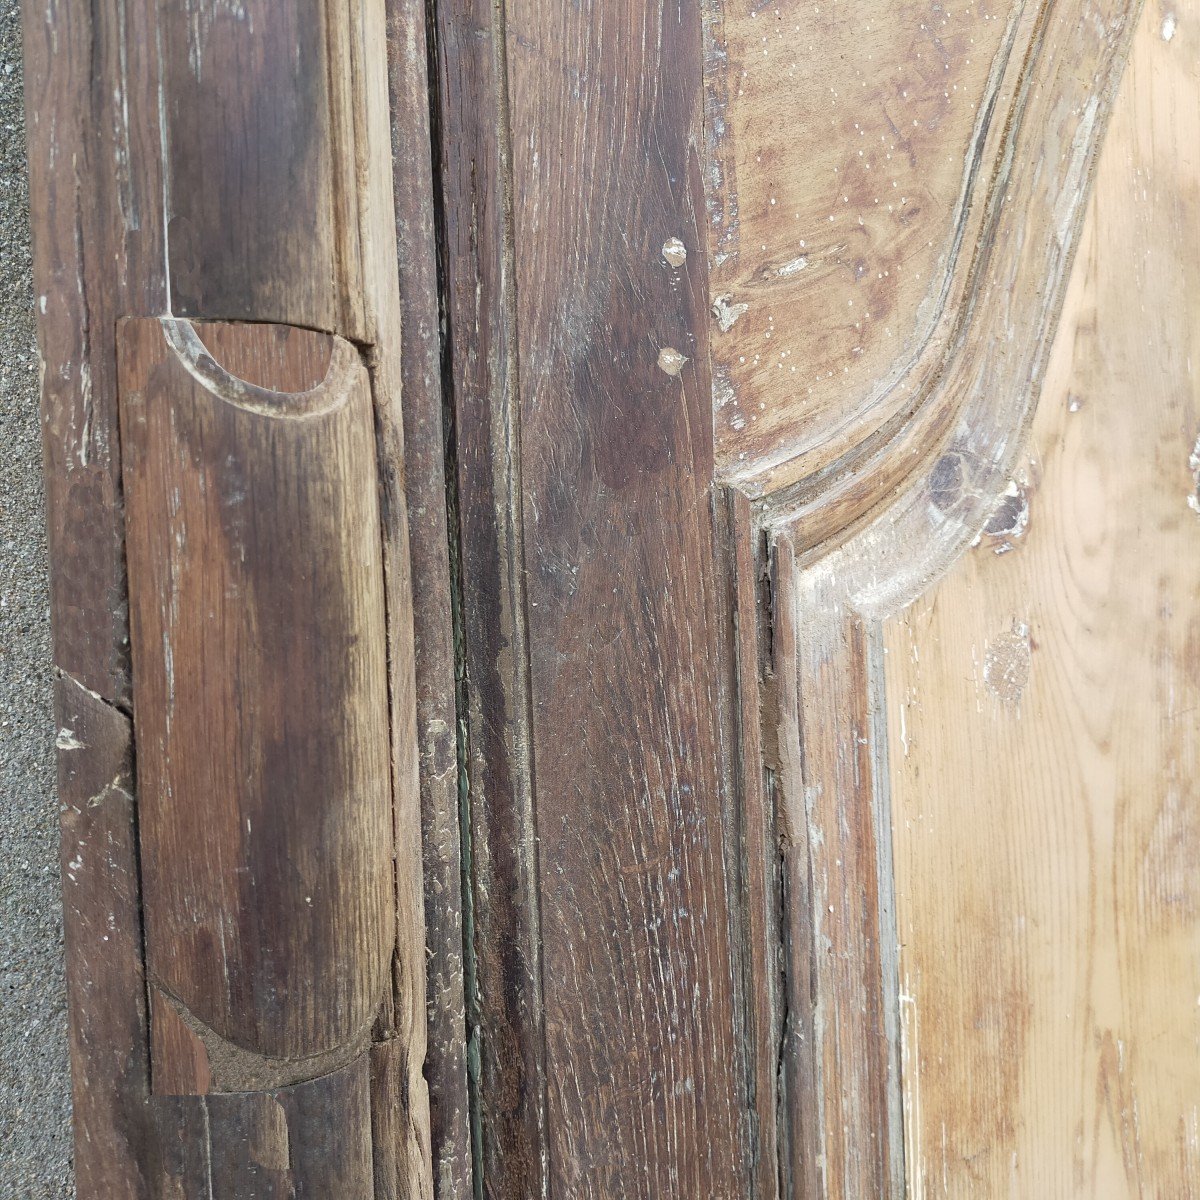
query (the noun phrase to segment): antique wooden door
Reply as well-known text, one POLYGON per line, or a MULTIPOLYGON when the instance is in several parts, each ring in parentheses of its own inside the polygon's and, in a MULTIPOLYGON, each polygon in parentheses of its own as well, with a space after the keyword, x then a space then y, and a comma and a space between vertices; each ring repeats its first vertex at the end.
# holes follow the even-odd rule
POLYGON ((25 4, 28 115, 45 419, 79 1197, 863 1200, 939 1197, 1200 1197, 1200 383, 1200 0, 58 0, 25 4))

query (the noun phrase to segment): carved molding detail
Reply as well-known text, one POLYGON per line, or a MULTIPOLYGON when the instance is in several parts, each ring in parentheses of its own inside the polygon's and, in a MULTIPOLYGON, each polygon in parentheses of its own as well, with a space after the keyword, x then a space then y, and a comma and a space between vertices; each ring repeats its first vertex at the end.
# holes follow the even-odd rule
MULTIPOLYGON (((855 332, 866 351, 910 323, 916 350, 888 358, 877 382, 842 386, 833 378, 824 386, 834 402, 823 409, 793 355, 816 360, 825 310, 836 303, 883 304, 878 291, 863 290, 861 302, 844 277, 860 278, 881 262, 887 245, 852 261, 844 254, 828 285, 812 286, 813 261, 781 286, 774 267, 779 313, 760 339, 737 323, 713 338, 715 409, 722 478, 755 500, 756 520, 773 531, 787 527, 802 553, 844 542, 875 521, 878 536, 922 545, 932 523, 942 555, 963 543, 951 526, 978 526, 1004 487, 1039 387, 1043 362, 1052 340, 1098 149, 1140 4, 1135 0, 1047 0, 1013 4, 988 72, 973 79, 979 90, 968 106, 978 114, 967 141, 960 190, 942 210, 913 218, 942 240, 929 288, 900 293, 912 310, 893 311, 882 336, 864 319, 855 332), (899 515, 905 507, 922 507, 941 455, 957 455, 962 472, 960 495, 942 497, 933 523, 899 515), (761 373, 764 349, 791 337, 795 348, 775 351, 774 374, 761 373), (758 354, 760 372, 737 379, 747 349, 758 354), (785 316, 802 330, 792 337, 781 328, 785 316)), ((729 88, 730 61, 714 72, 717 32, 731 20, 727 13, 709 26, 709 132, 714 303, 754 305, 754 285, 769 271, 757 246, 743 251, 726 227, 731 219, 747 224, 728 148, 740 132, 723 124, 715 92, 729 88), (752 280, 750 289, 719 295, 731 274, 752 280)), ((895 39, 879 55, 901 60, 913 50, 895 39)), ((782 83, 759 86, 765 104, 780 103, 782 83)), ((892 584, 896 597, 924 587, 919 577, 892 584)), ((768 237, 780 221, 760 221, 753 236, 768 237)), ((982 9, 975 19, 982 30, 1001 22, 982 9)), ((947 76, 955 71, 950 41, 942 45, 947 76)), ((763 166, 754 175, 786 175, 786 166, 763 166)), ((742 66, 743 91, 752 91, 755 75, 742 66)), ((931 22, 940 9, 916 6, 931 22)), ((874 578, 886 574, 871 552, 874 578)), ((821 75, 811 87, 835 90, 821 75)), ((865 578, 857 590, 880 585, 865 578)), ((906 29, 902 13, 894 39, 906 29)), ((830 567, 844 575, 845 559, 830 567)), ((941 79, 924 84, 940 92, 941 79)))
POLYGON ((1052 343, 1100 146, 1140 8, 1140 0, 1050 0, 965 10, 981 35, 927 28, 950 17, 938 6, 878 6, 883 41, 860 5, 853 23, 833 0, 828 25, 794 4, 773 9, 727 2, 707 24, 707 140, 712 270, 714 411, 720 475, 743 507, 746 538, 759 557, 738 564, 742 595, 757 594, 758 628, 742 640, 744 708, 761 707, 761 730, 743 738, 747 827, 775 822, 779 858, 748 903, 781 912, 782 976, 763 961, 760 993, 778 997, 775 1017, 756 1021, 776 1037, 778 1158, 797 1195, 829 1197, 904 1195, 900 1026, 880 622, 923 593, 985 529, 1009 495, 1052 343), (935 165, 918 215, 930 256, 909 245, 910 263, 922 262, 927 286, 888 281, 905 263, 888 257, 891 241, 908 237, 905 222, 880 218, 863 173, 841 193, 848 215, 833 211, 830 237, 797 234, 829 190, 818 171, 836 166, 839 190, 852 176, 861 136, 865 160, 907 148, 935 162, 939 146, 960 157, 958 179, 935 165), (947 83, 927 72, 917 145, 902 138, 894 107, 916 46, 937 50, 947 83), (973 86, 969 129, 936 102, 973 86), (795 127, 776 134, 789 89, 800 92, 795 127), (887 131, 881 140, 854 88, 876 99, 887 131), (850 119, 816 120, 817 104, 844 100, 850 119), (799 80, 789 69, 800 42, 815 70, 799 80), (885 313, 879 322, 846 320, 855 303, 885 313), (976 40, 990 49, 970 72, 961 68, 976 40), (863 45, 847 44, 844 26, 861 21, 863 45), (847 359, 844 371, 822 366, 835 351, 847 359))

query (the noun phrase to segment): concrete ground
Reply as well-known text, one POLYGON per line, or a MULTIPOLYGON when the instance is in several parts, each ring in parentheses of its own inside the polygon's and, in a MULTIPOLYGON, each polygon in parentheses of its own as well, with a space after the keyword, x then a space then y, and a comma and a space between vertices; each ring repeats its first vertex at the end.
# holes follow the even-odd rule
POLYGON ((0 0, 0 1200, 57 1200, 72 1196, 70 1112, 54 772, 48 596, 38 412, 38 362, 35 346, 26 187, 19 7, 18 0, 0 0))

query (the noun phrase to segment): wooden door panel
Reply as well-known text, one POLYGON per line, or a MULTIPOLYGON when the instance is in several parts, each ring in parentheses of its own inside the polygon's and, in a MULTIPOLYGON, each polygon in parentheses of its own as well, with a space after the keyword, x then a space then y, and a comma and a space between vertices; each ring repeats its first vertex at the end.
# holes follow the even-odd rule
MULTIPOLYGON (((952 835, 915 863, 913 853, 908 807, 950 806, 986 846, 986 823, 969 817, 961 792, 973 778, 998 806, 1006 771, 985 752, 988 736, 957 740, 958 688, 923 666, 922 692, 941 739, 961 749, 957 758, 900 759, 914 684, 901 666, 893 631, 915 600, 951 624, 937 582, 967 550, 1003 559, 1031 521, 1024 447, 1069 275, 1094 163, 1132 35, 1136 5, 1014 6, 986 70, 955 75, 941 97, 950 108, 913 118, 933 167, 920 175, 922 243, 909 260, 929 281, 886 283, 896 265, 869 259, 904 243, 858 187, 867 168, 889 160, 852 147, 891 120, 880 90, 913 65, 913 42, 903 19, 881 24, 897 40, 868 81, 855 55, 879 54, 879 29, 799 82, 750 54, 752 29, 763 61, 792 50, 801 35, 845 46, 849 21, 790 25, 787 11, 749 11, 710 36, 710 154, 714 407, 721 478, 749 494, 754 526, 766 532, 770 591, 762 610, 765 804, 779 825, 784 964, 777 1032, 782 1071, 779 1120, 785 1185, 806 1196, 902 1195, 943 1180, 967 1194, 973 1157, 968 1126, 999 1156, 1008 1125, 1038 1128, 1036 1104, 998 1086, 1017 1071, 1013 999, 1052 1006, 960 928, 985 917, 969 904, 954 917, 954 856, 952 835), (978 1072, 997 1086, 970 1090, 962 1073, 950 1081, 936 1031, 926 1060, 909 1052, 919 1014, 898 949, 912 937, 925 950, 924 969, 978 1072), (854 77, 866 96, 853 114, 851 140, 832 135, 810 161, 860 173, 836 207, 826 180, 789 162, 783 145, 812 135, 816 85, 834 109, 840 82, 854 77), (926 1118, 922 1089, 965 1127, 957 1183, 929 1167, 931 1138, 951 1136, 926 1118), (860 271, 831 232, 796 250, 820 205, 863 246, 860 271), (955 975, 949 943, 978 953, 974 991, 955 975), (969 142, 957 142, 953 114, 959 103, 978 112, 969 142), (960 192, 939 192, 941 155, 960 163, 960 192), (799 90, 793 124, 778 118, 790 88, 799 90), (914 894, 939 911, 925 934, 914 894), (893 862, 913 894, 897 893, 893 862), (928 795, 933 778, 946 790, 941 802, 928 795), (841 380, 829 376, 827 353, 835 355, 841 380)), ((989 676, 1002 689, 1028 669, 1027 622, 1004 621, 989 676)), ((968 52, 949 31, 937 44, 946 76, 968 52)), ((994 34, 995 12, 980 8, 959 16, 994 34)), ((969 602, 995 623, 994 604, 975 591, 969 602)), ((1051 1186, 1032 1169, 1024 1187, 1051 1186)), ((935 98, 914 87, 913 104, 935 98)))
MULTIPOLYGON (((26 11, 59 710, 81 1196, 272 1195, 818 1200, 937 1195, 1200 1195, 1197 937, 1200 422, 1190 349, 1200 331, 1195 205, 1200 96, 1197 0, 1140 11, 1138 0, 821 1, 436 0, 396 1, 57 0, 26 11), (227 330, 220 366, 250 396, 273 322, 353 366, 353 426, 209 403, 211 354, 168 352, 162 329, 227 330), (189 683, 217 735, 167 753, 174 649, 164 630, 192 648, 189 683), (278 601, 259 613, 227 588, 216 627, 209 569, 178 573, 189 546, 278 601), (241 496, 235 469, 253 468, 256 528, 283 563, 217 530, 241 496), (240 983, 172 957, 230 927, 240 983), (337 937, 312 947, 304 867, 316 865, 337 937), (148 357, 161 375, 152 442, 137 418, 148 357), (251 835, 290 803, 298 815, 260 855, 251 835), (279 762, 243 770, 278 726, 279 762), (192 502, 180 518, 168 474, 192 502), (194 797, 180 813, 165 779, 194 797)), ((269 386, 311 400, 316 376, 269 386)))
POLYGON ((1043 6, 1022 1, 952 6, 899 0, 869 5, 787 3, 768 7, 742 0, 714 6, 707 47, 710 240, 714 320, 713 369, 719 454, 723 475, 756 495, 792 484, 851 450, 874 429, 911 409, 935 364, 944 357, 963 305, 1008 124, 1022 106, 1016 95, 1045 34, 1043 6))
POLYGON ((1189 362, 1198 334, 1198 230, 1189 212, 1196 183, 1198 9, 1192 4, 1165 15, 1148 5, 1115 110, 1039 406, 1017 476, 1018 523, 1002 501, 1002 532, 988 533, 929 593, 884 626, 905 1065, 906 1144, 911 1195, 1193 1196, 1199 1193, 1200 998, 1200 747, 1197 597, 1200 592, 1200 520, 1195 509, 1194 442, 1200 427, 1200 397, 1189 362))

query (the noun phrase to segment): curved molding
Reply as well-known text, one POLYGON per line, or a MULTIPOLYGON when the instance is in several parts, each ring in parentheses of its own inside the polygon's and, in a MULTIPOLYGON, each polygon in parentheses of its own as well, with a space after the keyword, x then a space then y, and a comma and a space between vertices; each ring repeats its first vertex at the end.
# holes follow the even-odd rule
MULTIPOLYGON (((832 1200, 868 1195, 897 1200, 905 1194, 902 1008, 897 963, 881 622, 927 590, 979 536, 1018 529, 1024 516, 1014 478, 1053 341, 1089 194, 1092 171, 1126 59, 1141 0, 1048 0, 1037 6, 1013 3, 1019 28, 984 144, 988 167, 975 173, 979 194, 964 201, 954 220, 976 223, 957 256, 936 327, 915 359, 864 406, 848 389, 842 416, 830 410, 807 421, 802 403, 789 414, 790 432, 772 442, 730 439, 716 410, 723 480, 747 510, 747 525, 763 537, 769 561, 738 567, 740 585, 750 587, 746 574, 767 566, 770 584, 756 633, 767 665, 742 677, 743 708, 759 702, 763 743, 744 784, 749 806, 775 824, 784 969, 774 1048, 780 1068, 780 1158, 802 1193, 832 1200), (753 775, 761 761, 768 784, 762 799, 753 775)), ((729 356, 715 333, 712 354, 729 356)))
MULTIPOLYGON (((1092 168, 1122 71, 1140 0, 1049 0, 1038 6, 1028 35, 1015 38, 1025 48, 1000 75, 998 120, 983 121, 976 141, 992 167, 966 173, 978 195, 966 195, 955 217, 955 226, 975 224, 970 252, 948 254, 955 279, 943 289, 940 317, 918 356, 866 405, 847 400, 848 421, 806 432, 803 405, 797 402, 790 433, 759 453, 740 450, 726 437, 723 480, 754 499, 758 521, 772 530, 788 530, 802 559, 847 544, 825 569, 845 579, 851 562, 862 576, 851 590, 868 608, 913 596, 976 535, 1009 482, 1055 330, 1087 197, 1092 168), (966 473, 961 494, 951 503, 931 504, 928 489, 937 463, 946 455, 954 456, 966 473)), ((1014 7, 1018 25, 1029 17, 1023 4, 1014 7)))
MULTIPOLYGON (((730 97, 712 81, 725 78, 729 70, 709 70, 710 214, 714 236, 714 291, 732 287, 733 294, 715 296, 713 311, 721 334, 729 335, 743 314, 776 300, 811 317, 799 346, 794 342, 779 358, 788 371, 763 385, 744 364, 772 358, 770 340, 789 336, 769 312, 763 337, 716 339, 713 372, 718 447, 724 449, 722 476, 752 497, 763 497, 827 472, 821 469, 847 455, 895 417, 909 415, 934 384, 954 332, 956 316, 971 285, 972 249, 980 243, 989 183, 1010 132, 1001 101, 1016 88, 1037 23, 1029 16, 1038 6, 1015 0, 986 71, 976 76, 968 69, 972 58, 963 54, 954 77, 919 80, 917 89, 927 99, 949 88, 979 89, 968 107, 974 115, 966 128, 953 128, 945 112, 929 117, 922 154, 962 159, 957 176, 916 196, 903 194, 920 185, 912 176, 885 168, 903 146, 916 168, 919 150, 901 141, 891 114, 882 102, 895 155, 884 150, 885 163, 867 161, 866 167, 884 175, 871 189, 869 215, 874 223, 881 201, 895 220, 867 238, 866 248, 855 246, 853 232, 813 243, 812 210, 823 190, 832 231, 846 224, 842 204, 860 209, 857 226, 867 228, 861 210, 868 197, 845 182, 845 162, 822 190, 819 180, 806 181, 800 194, 816 193, 793 217, 806 219, 807 238, 783 235, 786 251, 754 238, 779 239, 779 223, 760 220, 742 234, 735 134, 733 152, 722 143, 731 133, 725 116, 730 97), (861 336, 846 357, 870 350, 863 342, 899 339, 874 378, 857 378, 843 360, 818 373, 815 388, 805 379, 816 344, 847 323, 837 314, 843 304, 866 312, 855 322, 861 336), (938 241, 940 254, 925 254, 929 285, 916 290, 898 280, 909 246, 890 254, 890 243, 902 241, 910 231, 926 239, 926 252, 938 241), (854 285, 872 274, 898 279, 883 285, 892 319, 881 323, 871 311, 881 303, 881 290, 865 293, 845 280, 852 272, 854 285), (781 360, 798 352, 805 356, 803 366, 781 360), (897 198, 888 192, 888 185, 902 189, 897 198), (911 333, 906 338, 901 329, 911 320, 911 333)), ((913 51, 901 46, 915 15, 889 9, 886 17, 895 24, 883 52, 900 71, 913 51)), ((760 66, 748 64, 740 72, 738 95, 762 90, 770 104, 787 101, 778 84, 759 80, 760 66)), ((851 127, 837 133, 851 159, 873 120, 869 101, 851 127)), ((827 82, 835 76, 818 73, 801 85, 807 93, 829 92, 835 109, 840 95, 856 105, 854 92, 827 82)), ((797 41, 818 38, 830 54, 836 53, 839 29, 812 32, 796 24, 797 41)), ((807 158, 815 150, 811 134, 787 146, 788 157, 807 158)), ((716 21, 710 41, 710 60, 727 63, 728 56, 716 50, 725 23, 716 21)), ((991 28, 989 16, 968 17, 979 35, 991 28)), ((744 175, 757 184, 764 156, 755 152, 755 170, 744 175)), ((859 60, 872 61, 877 55, 858 51, 859 60)), ((771 194, 767 206, 777 208, 781 198, 771 194)))

